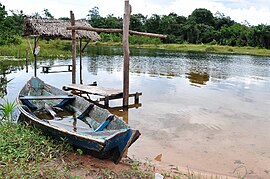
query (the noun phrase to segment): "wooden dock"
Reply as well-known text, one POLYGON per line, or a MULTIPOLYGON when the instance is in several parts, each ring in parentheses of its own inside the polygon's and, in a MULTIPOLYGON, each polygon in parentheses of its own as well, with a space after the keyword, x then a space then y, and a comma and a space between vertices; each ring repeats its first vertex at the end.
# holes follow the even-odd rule
MULTIPOLYGON (((69 84, 71 85, 67 85, 63 86, 63 90, 68 91, 72 91, 76 93, 77 94, 81 94, 79 95, 85 94, 89 97, 87 98, 90 99, 90 95, 96 95, 100 96, 99 101, 104 101, 104 106, 109 107, 109 102, 110 100, 119 99, 123 98, 123 93, 121 90, 110 88, 106 88, 102 87, 85 85, 75 84, 69 84)), ((133 93, 129 94, 129 97, 134 97, 134 102, 135 104, 139 104, 139 96, 143 95, 142 94, 141 92, 135 92, 137 93, 133 93)))
POLYGON ((42 67, 42 72, 45 73, 49 73, 49 70, 54 67, 63 67, 67 66, 69 68, 67 70, 71 72, 72 70, 72 65, 71 64, 63 65, 65 64, 61 65, 43 65, 39 66, 42 67))

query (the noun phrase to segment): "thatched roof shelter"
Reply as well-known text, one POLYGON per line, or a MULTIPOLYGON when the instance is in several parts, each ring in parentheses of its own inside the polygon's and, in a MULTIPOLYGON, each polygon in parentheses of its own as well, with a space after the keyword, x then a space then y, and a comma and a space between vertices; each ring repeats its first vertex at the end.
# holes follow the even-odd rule
MULTIPOLYGON (((24 35, 26 36, 33 35, 37 35, 41 38, 52 38, 71 39, 72 34, 70 30, 66 30, 68 29, 66 28, 71 26, 71 22, 67 20, 43 19, 30 18, 26 18, 25 20, 24 35)), ((86 39, 90 39, 94 41, 98 40, 101 38, 100 37, 97 33, 93 31, 89 31, 77 30, 76 33, 76 38, 86 39)), ((76 26, 91 27, 91 26, 88 22, 79 20, 74 22, 76 26)))

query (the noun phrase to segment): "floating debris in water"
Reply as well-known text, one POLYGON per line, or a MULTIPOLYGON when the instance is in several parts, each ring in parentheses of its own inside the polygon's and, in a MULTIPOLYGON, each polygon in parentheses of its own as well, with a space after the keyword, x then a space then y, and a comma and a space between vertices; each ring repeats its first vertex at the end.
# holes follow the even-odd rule
POLYGON ((161 160, 162 154, 160 154, 156 156, 155 159, 157 161, 161 162, 161 160))

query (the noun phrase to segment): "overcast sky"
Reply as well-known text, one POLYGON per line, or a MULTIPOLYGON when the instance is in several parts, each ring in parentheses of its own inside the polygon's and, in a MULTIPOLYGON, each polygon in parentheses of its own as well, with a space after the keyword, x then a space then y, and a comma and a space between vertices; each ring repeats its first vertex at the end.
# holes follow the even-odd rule
MULTIPOLYGON (((214 14, 218 11, 230 17, 234 20, 240 23, 246 20, 252 25, 265 24, 270 25, 270 0, 130 0, 130 4, 132 5, 132 13, 141 13, 149 16, 153 14, 163 15, 167 15, 171 12, 175 12, 179 15, 187 16, 191 14, 194 9, 199 8, 205 8, 209 10, 214 14)), ((124 0, 37 0, 0 0, 1 3, 6 6, 6 10, 23 10, 24 14, 31 15, 37 11, 40 15, 44 9, 48 9, 51 14, 56 18, 63 17, 69 17, 69 11, 73 10, 76 19, 85 18, 89 10, 96 6, 99 7, 100 16, 105 16, 112 13, 115 16, 122 16, 124 11, 124 0)))

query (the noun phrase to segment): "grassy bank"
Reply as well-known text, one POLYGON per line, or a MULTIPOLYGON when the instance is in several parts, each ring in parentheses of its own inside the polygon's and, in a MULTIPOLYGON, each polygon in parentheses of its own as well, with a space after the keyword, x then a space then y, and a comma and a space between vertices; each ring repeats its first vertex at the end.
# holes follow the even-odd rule
MULTIPOLYGON (((202 45, 188 44, 143 44, 139 45, 130 45, 130 47, 138 48, 159 49, 166 50, 170 50, 182 52, 186 52, 191 53, 191 52, 202 53, 221 54, 240 55, 245 55, 266 56, 270 56, 270 50, 262 48, 252 47, 234 47, 230 46, 212 45, 200 44, 202 45)), ((123 44, 119 43, 115 43, 109 42, 104 43, 96 42, 98 43, 94 43, 94 45, 109 46, 120 46, 123 44)))
POLYGON ((270 50, 265 49, 261 48, 247 47, 233 47, 229 46, 211 45, 203 45, 183 44, 160 44, 162 45, 152 46, 144 45, 141 47, 146 48, 156 48, 160 49, 173 50, 185 52, 198 52, 205 53, 224 54, 232 54, 247 55, 266 56, 270 56, 270 50))
MULTIPOLYGON (((150 163, 141 163, 136 160, 127 159, 126 161, 122 161, 117 167, 109 161, 102 161, 93 157, 81 154, 78 152, 72 150, 71 146, 64 141, 55 141, 52 139, 43 135, 39 130, 31 128, 27 125, 23 124, 16 124, 9 122, 0 122, 0 178, 83 178, 87 177, 96 178, 153 178, 156 171, 155 166, 150 163)), ((163 172, 162 174, 168 178, 189 178, 187 174, 183 174, 178 171, 177 173, 169 172, 163 172)))
MULTIPOLYGON (((203 44, 199 45, 189 44, 131 44, 130 47, 139 48, 157 49, 170 50, 182 52, 210 53, 219 54, 232 54, 247 55, 266 56, 270 56, 270 50, 261 48, 247 47, 237 47, 214 45, 209 45, 203 44)), ((61 40, 52 40, 48 41, 44 40, 38 40, 38 44, 41 48, 39 55, 38 54, 39 58, 71 58, 71 41, 67 40, 61 40)), ((33 49, 33 44, 32 40, 28 41, 27 39, 23 39, 23 43, 20 45, 8 45, 0 46, 0 56, 13 56, 17 58, 25 58, 26 54, 26 50, 28 50, 30 59, 32 56, 31 48, 29 42, 31 43, 33 49)), ((100 46, 111 46, 122 47, 122 44, 118 42, 93 42, 89 45, 100 46)))
POLYGON ((64 141, 60 142, 56 142, 47 137, 43 136, 37 129, 31 129, 27 126, 23 124, 16 124, 8 122, 0 122, 0 173, 1 177, 6 178, 22 178, 20 177, 29 178, 39 178, 45 176, 49 178, 58 177, 65 177, 69 175, 67 168, 63 165, 56 165, 60 168, 54 166, 58 161, 64 158, 71 149, 64 141))
MULTIPOLYGON (((56 39, 58 40, 52 40, 48 41, 44 40, 39 40, 37 44, 38 45, 40 46, 40 51, 38 55, 40 59, 41 57, 47 58, 70 58, 71 56, 71 41, 66 40, 62 40, 56 39)), ((23 40, 22 44, 18 45, 6 45, 0 46, 0 56, 12 56, 18 58, 25 58, 28 50, 29 58, 33 58, 32 52, 33 48, 33 40, 31 39, 23 39, 23 40)))

